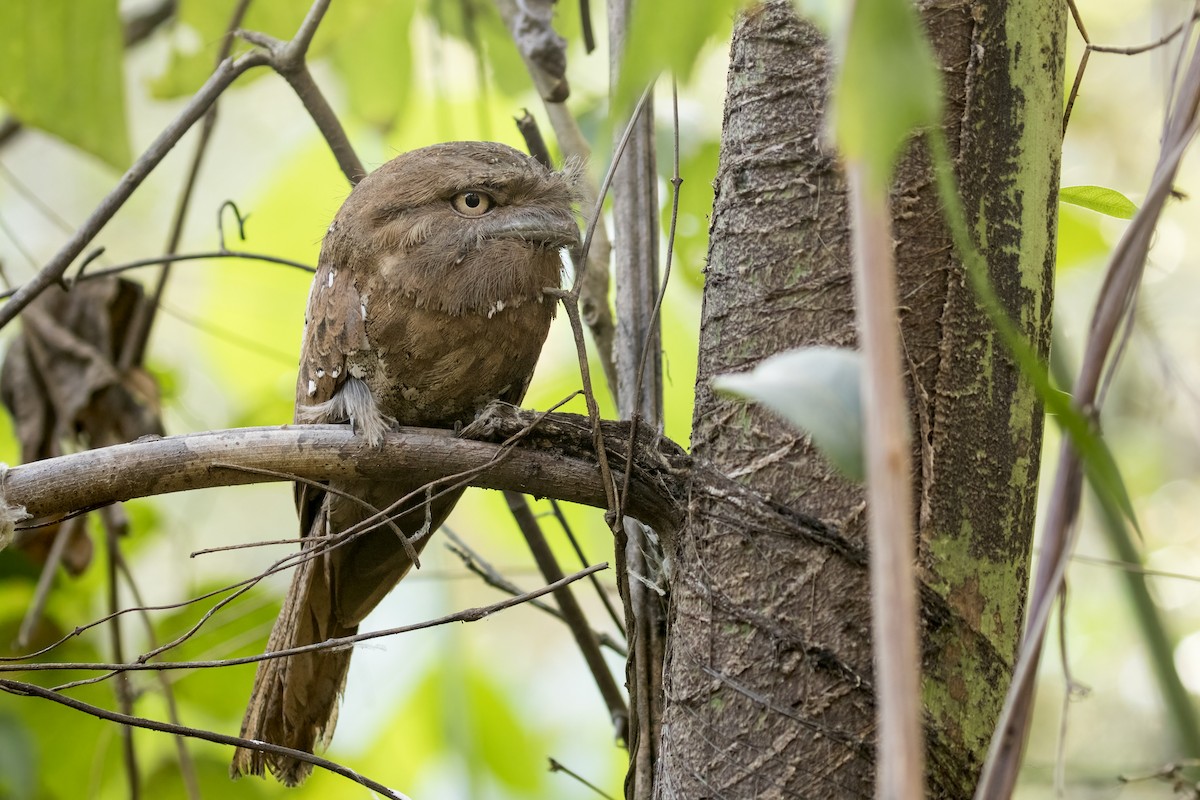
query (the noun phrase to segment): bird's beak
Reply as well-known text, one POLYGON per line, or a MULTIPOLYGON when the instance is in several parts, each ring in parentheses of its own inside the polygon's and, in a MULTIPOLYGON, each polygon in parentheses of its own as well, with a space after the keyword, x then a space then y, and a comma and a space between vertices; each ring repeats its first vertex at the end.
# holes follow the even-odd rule
POLYGON ((548 247, 558 248, 574 246, 580 244, 580 233, 574 215, 532 209, 522 213, 493 221, 482 234, 488 238, 512 238, 548 247))

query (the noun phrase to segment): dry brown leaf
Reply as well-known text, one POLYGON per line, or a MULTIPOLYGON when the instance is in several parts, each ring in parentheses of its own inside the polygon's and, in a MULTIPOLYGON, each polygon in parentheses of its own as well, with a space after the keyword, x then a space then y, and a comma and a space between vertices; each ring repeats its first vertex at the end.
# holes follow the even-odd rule
MULTIPOLYGON (((117 277, 82 282, 68 291, 55 287, 44 293, 22 313, 23 330, 11 343, 0 369, 0 398, 10 412, 24 463, 52 457, 68 452, 130 441, 145 435, 162 434, 157 382, 139 367, 122 372, 116 366, 127 332, 140 306, 146 302, 140 285, 117 277)), ((63 552, 63 565, 76 576, 89 565, 93 550, 84 525, 79 525, 63 552)), ((59 526, 52 525, 27 531, 16 543, 35 561, 44 563, 59 526)))

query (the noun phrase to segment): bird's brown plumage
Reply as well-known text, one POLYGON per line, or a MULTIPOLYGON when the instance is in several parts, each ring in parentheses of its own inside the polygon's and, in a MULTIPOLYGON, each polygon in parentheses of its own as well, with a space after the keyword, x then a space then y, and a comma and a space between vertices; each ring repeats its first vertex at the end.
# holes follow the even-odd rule
MULTIPOLYGON (((569 174, 553 172, 508 146, 494 143, 454 142, 405 153, 379 168, 355 188, 328 229, 309 299, 296 393, 296 422, 347 422, 375 445, 392 424, 445 427, 468 421, 493 398, 519 402, 524 394, 556 308, 542 289, 560 284, 560 249, 578 241, 578 230, 572 210, 573 182, 569 174)), ((411 512, 318 554, 298 567, 267 647, 272 652, 349 635, 412 566, 412 559, 457 501, 461 489, 426 502, 423 494, 403 507, 411 512)), ((308 751, 331 737, 351 654, 350 649, 319 651, 261 662, 242 729, 243 737, 308 751)), ((421 482, 398 475, 394 482, 340 481, 330 486, 342 495, 296 484, 296 498, 302 537, 341 533, 420 487, 421 482)), ((289 786, 304 780, 312 766, 295 759, 239 748, 234 755, 232 774, 263 774, 264 766, 289 786)))

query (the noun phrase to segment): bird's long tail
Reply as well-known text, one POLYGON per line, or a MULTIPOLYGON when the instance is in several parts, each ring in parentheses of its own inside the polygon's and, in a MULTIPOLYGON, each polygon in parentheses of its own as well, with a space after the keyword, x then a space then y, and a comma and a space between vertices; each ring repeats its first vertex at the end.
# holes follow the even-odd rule
MULTIPOLYGON (((319 741, 324 747, 332 736, 337 716, 338 701, 346 679, 353 648, 314 651, 260 662, 248 708, 241 729, 241 737, 276 744, 311 753, 319 741)), ((357 633, 357 627, 340 624, 332 606, 324 559, 316 556, 298 567, 268 643, 268 653, 320 642, 357 633)), ((263 776, 264 766, 284 784, 294 786, 303 781, 313 769, 311 764, 290 757, 238 747, 232 761, 231 774, 235 777, 245 774, 263 776)))
MULTIPOLYGON (((310 558, 299 564, 268 643, 268 654, 355 634, 360 623, 415 563, 413 559, 428 541, 430 532, 440 526, 463 491, 458 487, 427 502, 424 497, 415 497, 399 515, 399 526, 377 525, 310 558)), ((325 649, 261 661, 242 728, 242 737, 312 753, 317 742, 327 746, 336 722, 338 701, 346 680, 353 648, 325 649)), ((386 509, 416 488, 405 482, 343 481, 336 492, 309 499, 300 492, 301 521, 313 542, 327 531, 349 531, 374 515, 373 509, 386 509)), ((230 770, 233 777, 248 774, 263 776, 264 767, 286 785, 297 785, 309 775, 313 765, 285 756, 238 747, 230 770)))

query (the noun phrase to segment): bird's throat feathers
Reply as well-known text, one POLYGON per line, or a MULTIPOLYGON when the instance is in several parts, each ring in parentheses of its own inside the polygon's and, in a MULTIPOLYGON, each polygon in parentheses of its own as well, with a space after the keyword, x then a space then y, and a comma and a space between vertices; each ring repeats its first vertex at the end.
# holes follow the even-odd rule
POLYGON ((423 252, 417 260, 423 268, 412 270, 411 254, 399 254, 383 259, 380 265, 382 283, 388 293, 404 297, 418 308, 438 311, 454 316, 477 314, 491 317, 506 308, 516 308, 529 303, 548 303, 552 309, 555 301, 544 294, 546 288, 560 286, 562 265, 558 251, 542 248, 532 255, 528 245, 507 240, 495 240, 462 256, 423 252))

